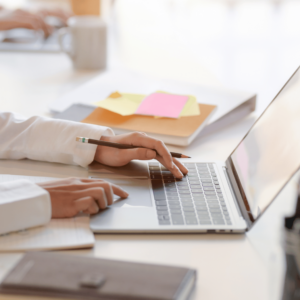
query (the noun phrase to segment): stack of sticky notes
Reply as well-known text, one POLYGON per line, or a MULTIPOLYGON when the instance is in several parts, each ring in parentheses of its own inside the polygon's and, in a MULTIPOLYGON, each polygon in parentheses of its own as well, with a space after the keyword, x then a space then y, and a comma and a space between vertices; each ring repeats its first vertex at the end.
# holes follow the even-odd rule
POLYGON ((110 95, 106 99, 95 103, 97 106, 118 114, 123 116, 136 115, 142 115, 158 117, 164 117, 177 119, 181 117, 194 116, 200 115, 200 109, 195 97, 190 95, 178 95, 160 91, 147 95, 114 92, 110 95))

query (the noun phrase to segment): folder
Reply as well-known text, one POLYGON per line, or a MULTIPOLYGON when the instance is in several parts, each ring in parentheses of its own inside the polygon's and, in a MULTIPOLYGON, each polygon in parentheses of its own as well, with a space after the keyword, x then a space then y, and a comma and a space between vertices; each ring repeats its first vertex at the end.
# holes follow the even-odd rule
POLYGON ((131 131, 141 131, 164 141, 170 144, 175 144, 180 140, 186 139, 187 144, 189 139, 191 139, 196 136, 209 120, 216 108, 214 105, 198 104, 200 108, 201 114, 196 116, 182 117, 178 119, 166 118, 154 118, 151 116, 143 116, 139 115, 123 116, 104 109, 99 107, 94 110, 91 114, 80 122, 106 126, 112 128, 115 132, 120 133, 131 131))
POLYGON ((68 298, 88 300, 105 299, 125 300, 134 299, 156 300, 160 299, 169 300, 181 300, 188 299, 191 294, 195 284, 196 276, 196 270, 182 267, 160 265, 139 263, 110 260, 79 256, 45 252, 32 252, 26 254, 8 274, 1 283, 0 288, 0 293, 5 294, 14 294, 21 295, 68 298))

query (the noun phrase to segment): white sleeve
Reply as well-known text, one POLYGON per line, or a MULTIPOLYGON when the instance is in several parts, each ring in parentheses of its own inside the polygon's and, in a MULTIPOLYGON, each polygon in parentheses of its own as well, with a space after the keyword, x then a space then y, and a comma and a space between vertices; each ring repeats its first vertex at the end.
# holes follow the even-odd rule
POLYGON ((102 135, 113 135, 113 131, 109 128, 100 126, 69 121, 53 119, 42 117, 33 117, 26 119, 9 112, 2 112, 0 115, 0 159, 19 159, 28 158, 28 159, 79 165, 85 167, 93 161, 97 145, 85 144, 76 142, 76 137, 79 136, 95 139, 100 139, 102 135))
POLYGON ((27 180, 19 180, 15 181, 0 183, 0 234, 2 234, 27 228, 47 224, 51 218, 51 202, 49 193, 45 190, 32 182, 27 180))

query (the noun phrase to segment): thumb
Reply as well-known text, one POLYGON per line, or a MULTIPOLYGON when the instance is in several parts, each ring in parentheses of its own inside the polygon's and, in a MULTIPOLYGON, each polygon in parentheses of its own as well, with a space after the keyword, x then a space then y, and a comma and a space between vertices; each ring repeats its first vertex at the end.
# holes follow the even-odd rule
POLYGON ((124 153, 122 153, 123 157, 123 160, 129 162, 134 159, 144 160, 148 160, 153 159, 156 157, 156 152, 150 149, 138 148, 134 148, 136 149, 128 149, 124 150, 124 153))

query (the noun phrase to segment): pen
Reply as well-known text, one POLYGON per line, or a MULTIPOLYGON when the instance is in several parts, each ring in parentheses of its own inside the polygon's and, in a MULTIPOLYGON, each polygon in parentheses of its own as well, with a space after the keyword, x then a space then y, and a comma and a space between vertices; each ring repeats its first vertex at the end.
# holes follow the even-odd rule
MULTIPOLYGON (((85 143, 93 144, 110 147, 121 149, 126 149, 143 148, 147 148, 145 147, 139 146, 135 146, 117 143, 115 143, 103 141, 87 138, 81 137, 76 137, 76 141, 78 142, 85 143)), ((172 157, 181 158, 191 158, 188 156, 184 155, 180 153, 172 152, 170 152, 170 153, 172 157)), ((150 149, 156 152, 158 154, 156 150, 152 149, 150 149)))

